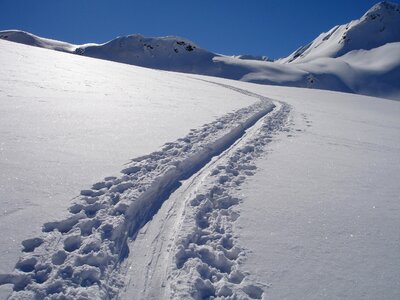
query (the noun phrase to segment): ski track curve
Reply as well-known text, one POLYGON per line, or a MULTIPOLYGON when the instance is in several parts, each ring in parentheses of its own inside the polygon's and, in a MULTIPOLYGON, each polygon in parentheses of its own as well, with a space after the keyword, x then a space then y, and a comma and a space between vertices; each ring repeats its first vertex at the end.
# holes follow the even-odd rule
POLYGON ((103 181, 95 183, 90 189, 82 190, 80 196, 74 200, 69 210, 70 216, 63 220, 44 223, 41 235, 22 242, 23 252, 12 274, 0 274, 0 284, 13 284, 13 292, 8 299, 115 299, 126 283, 124 277, 124 265, 129 255, 129 242, 135 239, 140 231, 157 213, 162 205, 181 184, 184 179, 188 181, 184 194, 188 201, 181 206, 184 213, 181 219, 175 226, 181 233, 175 237, 169 253, 174 263, 164 276, 169 276, 169 296, 176 299, 193 298, 198 299, 211 298, 219 296, 227 299, 248 298, 259 299, 264 291, 258 285, 246 284, 246 275, 237 270, 237 266, 243 258, 244 251, 236 242, 231 226, 238 216, 233 207, 241 201, 230 193, 255 171, 254 159, 260 156, 276 131, 285 130, 290 108, 287 104, 275 101, 248 91, 227 85, 210 82, 259 99, 257 103, 228 114, 198 129, 192 129, 188 135, 174 142, 166 143, 160 150, 132 160, 122 172, 121 177, 106 177, 103 181), (199 171, 203 168, 208 169, 214 168, 198 181, 199 171), (199 184, 193 192, 193 181, 199 184))

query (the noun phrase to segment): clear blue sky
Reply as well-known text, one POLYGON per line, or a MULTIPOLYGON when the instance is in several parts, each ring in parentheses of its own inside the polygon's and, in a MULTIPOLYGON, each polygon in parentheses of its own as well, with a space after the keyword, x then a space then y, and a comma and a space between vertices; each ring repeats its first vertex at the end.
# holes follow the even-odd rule
POLYGON ((138 33, 148 36, 176 35, 190 39, 202 47, 215 52, 229 55, 236 54, 249 54, 266 55, 273 58, 283 57, 315 38, 319 33, 326 31, 337 24, 342 24, 359 17, 378 1, 368 0, 211 0, 200 0, 196 1, 184 0, 64 0, 0 0, 0 30, 11 29, 21 29, 41 36, 75 43, 96 42, 105 42, 117 36, 138 33))

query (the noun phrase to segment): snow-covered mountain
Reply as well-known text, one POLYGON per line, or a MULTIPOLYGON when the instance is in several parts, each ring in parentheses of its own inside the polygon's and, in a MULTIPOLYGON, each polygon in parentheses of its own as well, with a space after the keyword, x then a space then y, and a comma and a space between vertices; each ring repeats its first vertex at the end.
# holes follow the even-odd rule
POLYGON ((80 46, 75 49, 75 53, 91 57, 109 60, 146 67, 159 69, 192 73, 206 73, 212 63, 212 59, 215 55, 212 53, 200 48, 192 42, 182 38, 174 37, 166 37, 154 38, 144 37, 140 35, 128 35, 130 36, 119 37, 101 45, 86 45, 80 46))
POLYGON ((27 45, 39 47, 54 50, 65 52, 69 52, 71 53, 75 51, 77 45, 72 44, 56 40, 39 37, 33 34, 24 31, 18 30, 5 30, 0 32, 0 39, 7 40, 27 45))
POLYGON ((78 45, 42 38, 26 32, 17 30, 0 31, 0 39, 86 56, 157 69, 215 76, 263 84, 324 89, 383 97, 400 100, 400 5, 382 1, 374 6, 358 20, 332 28, 328 33, 323 33, 312 42, 285 58, 272 62, 263 56, 242 55, 232 57, 214 53, 201 48, 191 41, 177 37, 150 38, 139 35, 131 35, 117 38, 103 44, 90 44, 78 45))
MULTIPOLYGON (((195 299, 361 299, 399 299, 399 254, 400 134, 400 102, 337 92, 254 84, 221 78, 156 70, 64 53, 0 40, 0 233, 0 298, 14 300, 50 299, 127 299, 195 299)), ((373 51, 388 51, 385 47, 359 53, 350 52, 342 59, 363 66, 373 51)), ((229 59, 255 69, 264 62, 229 59)), ((280 64, 286 69, 292 64, 280 64)))
POLYGON ((9 30, 7 31, 0 31, 0 38, 7 40, 34 46, 76 54, 96 58, 151 68, 191 73, 207 73, 211 68, 212 58, 216 55, 212 53, 200 48, 192 42, 182 38, 176 37, 164 37, 154 38, 146 37, 137 34, 133 35, 118 37, 110 41, 103 44, 94 44, 94 43, 79 45, 72 44, 39 37, 30 33, 18 30, 9 30))
POLYGON ((363 15, 360 19, 352 21, 346 24, 336 26, 327 32, 320 34, 317 38, 307 45, 300 48, 286 58, 280 60, 280 62, 289 63, 307 62, 319 58, 324 57, 337 58, 351 51, 358 50, 368 50, 382 46, 388 43, 400 42, 400 5, 384 1, 375 5, 363 15))

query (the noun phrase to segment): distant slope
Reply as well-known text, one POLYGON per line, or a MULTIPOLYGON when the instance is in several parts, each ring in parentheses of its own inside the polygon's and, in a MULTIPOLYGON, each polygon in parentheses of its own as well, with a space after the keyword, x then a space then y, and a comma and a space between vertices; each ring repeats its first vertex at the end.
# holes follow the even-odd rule
POLYGON ((279 60, 283 63, 302 62, 307 62, 318 58, 325 57, 336 58, 354 50, 369 50, 390 43, 400 41, 400 5, 384 1, 375 5, 363 15, 360 19, 351 21, 347 24, 334 27, 326 33, 322 33, 313 41, 307 45, 300 48, 286 58, 279 60))
POLYGON ((154 38, 135 35, 119 37, 103 44, 93 44, 76 45, 39 37, 23 31, 14 30, 0 31, 0 39, 96 58, 157 69, 221 77, 263 84, 323 89, 396 99, 400 99, 400 5, 382 2, 374 6, 360 19, 341 26, 336 26, 327 33, 322 34, 310 44, 301 48, 286 58, 273 62, 264 57, 245 55, 231 57, 217 54, 201 48, 191 41, 177 37, 158 37, 154 38))
POLYGON ((110 60, 125 63, 146 67, 159 69, 193 73, 203 73, 207 71, 212 63, 212 58, 216 55, 208 51, 200 48, 192 42, 182 38, 176 37, 168 37, 152 38, 139 35, 131 35, 127 36, 119 37, 101 45, 84 45, 76 48, 75 52, 79 54, 91 57, 110 60))
POLYGON ((51 39, 43 38, 27 32, 19 30, 6 30, 4 31, 0 31, 0 39, 6 40, 23 44, 33 46, 54 50, 65 52, 74 52, 77 47, 77 45, 51 39))
POLYGON ((306 63, 286 64, 253 62, 252 64, 244 63, 239 62, 225 58, 218 58, 217 60, 231 68, 234 65, 241 65, 240 69, 245 69, 249 72, 239 79, 243 81, 274 85, 305 87, 338 91, 377 96, 395 99, 400 99, 400 42, 395 43, 391 43, 369 50, 362 50, 352 51, 345 55, 338 58, 319 58, 306 63))
POLYGON ((0 31, 0 38, 2 39, 29 45, 81 55, 96 58, 151 68, 191 73, 207 73, 212 67, 212 59, 216 54, 200 48, 192 42, 182 38, 176 37, 160 37, 156 38, 146 37, 138 34, 118 37, 103 44, 91 44, 76 45, 44 38, 19 30, 8 30, 6 31, 0 31))

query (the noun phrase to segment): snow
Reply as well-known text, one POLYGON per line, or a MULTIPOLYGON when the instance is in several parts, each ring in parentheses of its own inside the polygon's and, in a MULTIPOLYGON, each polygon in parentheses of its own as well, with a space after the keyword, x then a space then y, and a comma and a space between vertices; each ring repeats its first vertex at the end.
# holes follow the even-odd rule
POLYGON ((139 34, 118 37, 104 44, 92 44, 76 45, 42 38, 29 33, 17 30, 0 31, 0 39, 86 56, 157 69, 214 76, 262 84, 323 89, 381 97, 400 100, 400 53, 399 49, 400 37, 400 5, 387 2, 381 2, 374 6, 359 19, 343 25, 337 25, 327 32, 319 35, 314 41, 300 48, 287 57, 273 62, 264 56, 245 55, 229 56, 213 53, 184 38, 176 37, 145 37, 139 34))
POLYGON ((160 150, 133 160, 118 177, 110 177, 81 192, 81 197, 75 200, 69 210, 72 214, 66 219, 44 224, 44 233, 23 243, 25 251, 16 265, 17 272, 0 277, 3 283, 12 282, 16 287, 12 299, 45 295, 91 298, 118 297, 122 299, 178 299, 187 298, 202 299, 214 296, 243 299, 279 298, 298 299, 326 297, 352 299, 366 296, 392 298, 398 297, 398 261, 397 218, 400 171, 399 166, 399 103, 391 101, 331 92, 253 85, 219 79, 196 77, 237 93, 269 102, 266 97, 274 99, 275 109, 251 116, 245 135, 237 137, 234 124, 252 115, 260 103, 227 115, 172 143, 166 143, 160 150), (183 178, 181 186, 174 184, 183 178), (211 163, 204 165, 212 157, 211 163))
MULTIPOLYGON (((399 131, 400 106, 397 102, 338 93, 274 87, 267 87, 228 82, 238 87, 290 104, 290 116, 284 127, 269 133, 264 154, 260 158, 256 155, 244 164, 239 160, 241 167, 250 162, 252 166, 242 182, 237 183, 229 178, 240 178, 234 163, 238 153, 249 153, 243 143, 260 146, 260 124, 249 132, 250 140, 242 139, 228 151, 217 158, 169 198, 175 203, 167 203, 156 217, 155 225, 151 221, 131 247, 145 260, 132 260, 129 270, 145 270, 146 278, 152 278, 144 283, 138 278, 131 278, 122 299, 128 299, 131 294, 142 295, 141 299, 201 298, 206 295, 234 295, 238 297, 267 298, 303 299, 336 298, 350 299, 359 298, 398 298, 400 291, 398 280, 399 273, 398 234, 399 221, 397 217, 400 172, 399 155, 400 148, 399 131), (257 143, 251 140, 252 136, 258 138, 257 143), (227 203, 221 208, 218 203, 227 203), (163 238, 159 239, 160 230, 163 238)), ((221 84, 226 81, 213 79, 221 84)))
POLYGON ((339 57, 353 50, 368 50, 390 43, 399 41, 400 37, 400 32, 398 29, 400 26, 400 4, 385 2, 380 2, 375 5, 363 15, 360 19, 351 21, 347 24, 334 27, 326 33, 321 34, 313 41, 309 44, 300 48, 287 57, 280 60, 281 63, 301 63, 309 62, 318 58, 327 57, 334 58, 339 57))
POLYGON ((240 55, 234 56, 232 57, 244 60, 250 60, 267 61, 274 61, 272 60, 266 56, 261 56, 246 54, 242 55, 240 55))
POLYGON ((245 183, 240 195, 242 200, 240 216, 234 227, 239 236, 238 243, 246 245, 247 257, 240 271, 252 273, 252 280, 265 284, 265 299, 274 299, 396 299, 400 298, 399 272, 400 266, 398 230, 399 224, 400 158, 400 107, 398 103, 376 99, 332 93, 293 91, 286 89, 265 89, 257 88, 257 92, 269 97, 278 97, 293 106, 292 114, 295 132, 289 139, 284 132, 279 135, 276 142, 271 144, 264 159, 257 164, 258 170, 251 181, 245 183))
MULTIPOLYGON (((398 252, 399 243, 398 234, 399 221, 396 214, 400 207, 398 202, 400 171, 399 153, 400 149, 400 107, 397 102, 330 92, 248 85, 235 81, 235 86, 290 104, 290 117, 286 125, 270 136, 263 156, 252 161, 256 169, 253 177, 247 178, 237 187, 228 180, 218 184, 220 171, 235 170, 226 160, 231 161, 236 157, 228 154, 199 176, 203 176, 201 183, 195 183, 192 189, 186 187, 186 210, 182 214, 183 222, 177 234, 184 237, 171 238, 178 246, 165 248, 176 253, 176 264, 184 257, 185 264, 170 267, 176 279, 157 280, 166 291, 153 299, 163 299, 192 297, 199 300, 205 295, 232 295, 257 299, 302 299, 339 298, 343 299, 370 298, 394 299, 399 297, 400 287, 398 282, 400 262, 398 252), (218 200, 230 199, 228 211, 219 216, 218 200), (230 266, 241 280, 229 280, 233 271, 217 271, 230 266), (227 249, 236 249, 233 260, 227 249), (191 233, 196 222, 201 227, 191 233), (221 253, 230 258, 226 264, 221 253), (225 248, 228 235, 229 248, 225 248)), ((157 290, 150 282, 147 292, 157 290)), ((146 293, 146 288, 139 293, 146 293)))
POLYGON ((19 30, 6 30, 4 31, 0 31, 0 39, 8 40, 23 44, 54 50, 65 52, 74 52, 77 47, 77 45, 51 39, 43 38, 27 32, 19 30))
POLYGON ((195 299, 203 299, 211 296, 226 297, 245 299, 249 297, 253 299, 259 299, 263 293, 262 287, 248 280, 247 274, 240 271, 240 265, 244 258, 243 246, 238 242, 232 227, 239 215, 235 208, 239 204, 240 198, 236 198, 235 191, 240 190, 240 185, 253 175, 256 168, 254 161, 262 152, 264 146, 269 143, 274 132, 282 129, 290 110, 288 106, 277 103, 276 109, 247 132, 245 137, 237 142, 229 151, 215 161, 207 177, 203 179, 202 185, 197 188, 195 195, 188 199, 186 212, 181 225, 176 243, 176 248, 171 249, 175 254, 175 265, 172 269, 172 276, 169 293, 164 298, 181 299, 190 295, 195 299))
MULTIPOLYGON (((0 298, 16 299, 321 299, 396 299, 400 297, 399 217, 400 169, 400 102, 385 99, 309 88, 315 87, 395 97, 398 93, 399 41, 368 49, 354 49, 339 57, 318 57, 309 62, 281 63, 215 56, 211 62, 223 76, 243 80, 237 81, 220 78, 154 70, 66 53, 81 46, 58 44, 62 52, 51 51, 58 42, 41 40, 43 49, 0 40, 0 186, 2 210, 0 228, 3 238, 0 248, 0 298), (275 84, 310 87, 306 88, 280 87, 275 84), (244 81, 268 83, 273 85, 260 85, 244 81)), ((140 38, 151 46, 160 43, 160 55, 168 54, 172 45, 186 46, 192 42, 169 36, 161 40, 134 35, 119 38, 102 45, 86 45, 94 53, 118 53, 124 58, 124 44, 134 48, 140 38), (114 50, 103 52, 105 46, 114 50)), ((381 3, 366 14, 365 20, 394 7, 381 3)), ((34 45, 28 34, 16 33, 17 37, 34 45)), ((143 52, 147 60, 154 49, 146 46, 143 52)), ((185 54, 202 52, 197 46, 185 54)))
POLYGON ((43 38, 27 32, 19 30, 6 30, 0 32, 0 39, 11 41, 28 45, 49 49, 106 60, 164 70, 176 71, 190 73, 204 73, 209 72, 214 54, 199 47, 194 43, 184 38, 171 36, 151 38, 136 34, 118 37, 112 40, 102 44, 89 43, 81 45, 76 45, 64 42, 43 38))
POLYGON ((1 166, 0 179, 2 213, 0 227, 3 237, 0 248, 2 273, 11 271, 19 255, 21 241, 39 235, 43 223, 66 217, 71 199, 103 177, 117 175, 129 159, 152 152, 166 142, 174 140, 187 134, 191 128, 196 128, 234 110, 253 103, 253 99, 198 80, 194 80, 180 74, 172 74, 82 57, 0 41, 1 61, 0 102, 1 166))
POLYGON ((71 214, 65 220, 44 223, 42 235, 24 242, 29 246, 22 251, 27 252, 21 257, 16 267, 22 274, 5 276, 2 281, 15 284, 12 297, 17 299, 29 295, 44 297, 49 294, 61 294, 72 299, 87 294, 91 298, 115 298, 123 281, 120 277, 120 265, 130 254, 127 241, 135 237, 139 229, 151 219, 171 191, 175 189, 180 180, 190 177, 207 162, 235 142, 254 123, 273 109, 271 101, 262 97, 260 102, 239 110, 191 132, 185 137, 174 143, 168 143, 159 150, 143 157, 137 158, 126 168, 122 170, 122 174, 119 178, 113 177, 101 182, 95 183, 91 189, 81 191, 81 197, 75 200, 69 210, 71 214))
POLYGON ((319 58, 306 63, 286 64, 271 62, 244 61, 226 57, 218 57, 213 59, 224 67, 222 67, 228 74, 222 73, 222 77, 232 78, 248 82, 252 82, 271 85, 291 86, 298 87, 306 87, 316 89, 323 89, 369 95, 373 95, 398 100, 400 96, 399 86, 400 78, 400 43, 389 43, 377 48, 370 50, 358 50, 352 51, 338 58, 319 58))

